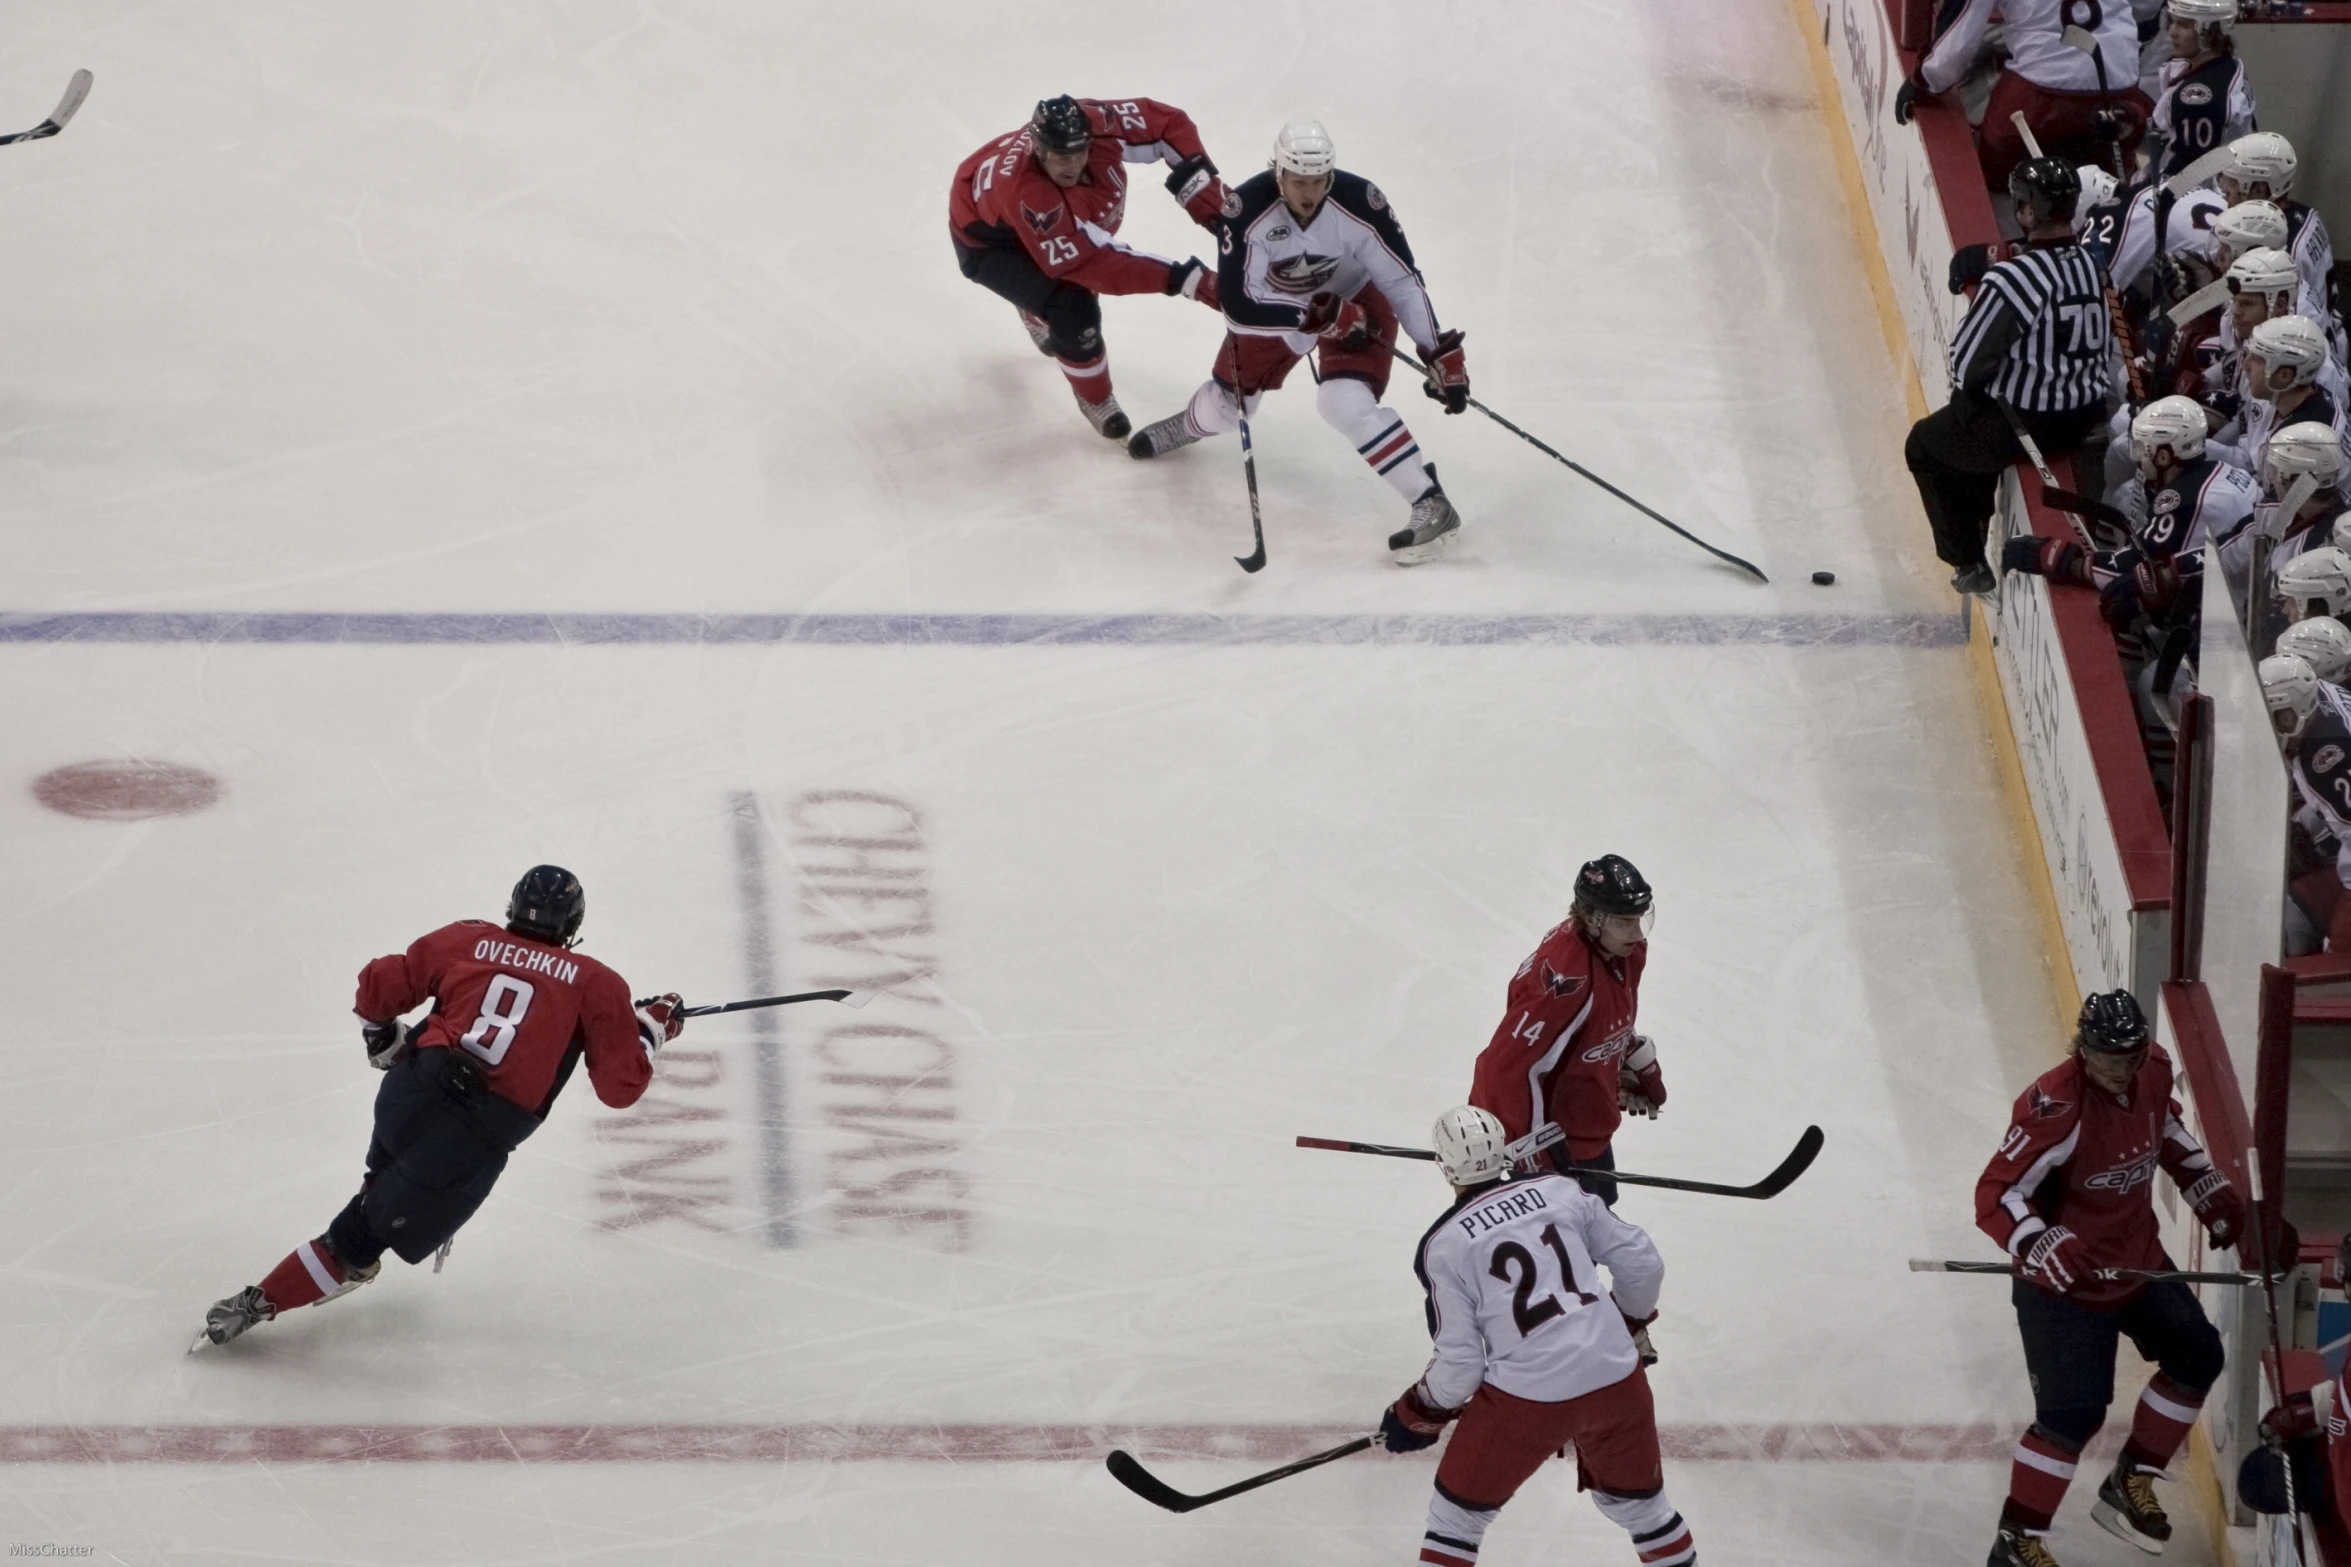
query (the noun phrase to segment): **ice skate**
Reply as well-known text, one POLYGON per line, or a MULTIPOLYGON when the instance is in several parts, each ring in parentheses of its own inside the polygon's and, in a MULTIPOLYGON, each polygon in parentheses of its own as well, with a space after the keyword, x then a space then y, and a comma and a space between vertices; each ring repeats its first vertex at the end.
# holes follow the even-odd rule
POLYGON ((1077 398, 1078 406, 1098 434, 1113 440, 1125 440, 1130 433, 1131 423, 1113 395, 1098 402, 1089 402, 1081 396, 1077 398))
POLYGON ((1954 573, 1950 581, 1953 589, 1963 595, 1991 596, 1997 588, 1997 579, 1989 566, 1982 562, 1976 562, 1954 573))
POLYGON ((1413 504, 1408 527, 1393 534, 1388 541, 1391 557, 1398 565, 1410 566, 1432 560, 1452 546, 1461 527, 1461 519, 1432 477, 1431 487, 1413 504))
POLYGON ((2041 1534, 2004 1526, 1999 1532, 1987 1561, 1987 1567, 2063 1567, 2050 1552, 2041 1534))
POLYGON ((273 1319, 277 1311, 256 1284, 214 1304, 206 1313, 206 1326, 191 1345, 190 1354, 208 1345, 223 1345, 240 1336, 252 1326, 273 1319))
POLYGON ((1052 357, 1054 351, 1050 343, 1051 329, 1043 319, 1027 311, 1016 307, 1016 312, 1024 329, 1040 353, 1052 357))
POLYGON ((2109 1532, 2151 1554, 2161 1553, 2172 1534, 2171 1523, 2156 1498, 2152 1482, 2162 1471, 2143 1469, 2124 1455, 2101 1484, 2092 1517, 2109 1532))
POLYGON ((1183 411, 1152 424, 1136 434, 1128 444, 1129 455, 1138 459, 1146 459, 1166 454, 1199 441, 1203 438, 1192 430, 1183 411))

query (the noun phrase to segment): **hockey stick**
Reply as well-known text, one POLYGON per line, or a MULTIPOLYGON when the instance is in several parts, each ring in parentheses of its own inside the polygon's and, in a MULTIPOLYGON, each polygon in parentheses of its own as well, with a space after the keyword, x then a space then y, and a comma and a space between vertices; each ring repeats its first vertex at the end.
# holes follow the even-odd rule
POLYGON ((57 135, 71 120, 85 99, 93 83, 92 73, 86 69, 77 69, 70 78, 68 86, 55 110, 39 125, 28 131, 0 136, 0 145, 41 139, 57 135))
POLYGON ((862 1008, 871 998, 871 993, 852 989, 829 989, 781 996, 750 999, 723 1004, 685 1008, 677 1015, 684 1019, 819 1000, 840 1002, 852 1008, 862 1008))
MULTIPOLYGON (((1819 1126, 1808 1126, 1788 1156, 1764 1179, 1747 1187, 1642 1175, 1587 1166, 1573 1166, 1567 1173, 1593 1175, 1632 1185, 1759 1200, 1775 1197, 1796 1181, 1812 1165, 1826 1140, 1819 1126)), ((1295 1140, 1299 1147, 1433 1161, 1436 1156, 1431 1150, 1302 1136, 1295 1140)))
POLYGON ((1245 414, 1240 417, 1240 432, 1254 536, 1254 550, 1248 557, 1234 557, 1245 573, 1255 573, 1262 570, 1267 563, 1259 496, 1249 424, 1245 414))
POLYGON ((2016 409, 2006 400, 1988 392, 1986 394, 2005 416, 2022 448, 2043 481, 2045 489, 2058 487, 2058 481, 2035 440, 2024 425, 2016 409))
MULTIPOLYGON (((1496 412, 1472 396, 1467 403, 1487 417, 1586 479, 1710 554, 1753 575, 1758 581, 1769 582, 1767 575, 1750 561, 1712 546, 1648 506, 1574 461, 1496 412)), ((1426 376, 1429 369, 1397 346, 1391 349, 1395 357, 1426 376)))
MULTIPOLYGON (((2259 1245, 2265 1308, 2271 1350, 2269 1379, 2274 1400, 2281 1409, 2286 1405, 2282 1329, 2278 1318, 2274 1282, 2275 1259, 2270 1254, 2270 1234, 2262 1219, 2263 1196, 2258 1148, 2248 1146, 2246 1164, 2255 1237, 2259 1245)), ((2289 1517, 2293 1519, 2293 1534, 2297 1562, 2307 1562, 2301 1511, 2297 1504, 2290 1451, 2281 1451, 2279 1455, 2289 1517)))
POLYGON ((2089 518, 2127 535, 2134 531, 2128 517, 2110 504, 2094 501, 2073 491, 2044 485, 2044 500, 2053 509, 2089 518))
MULTIPOLYGON (((2102 1281, 2178 1282, 2223 1284, 2249 1287, 2261 1282, 2257 1275, 2237 1272, 2101 1268, 2091 1270, 2091 1276, 2102 1281)), ((1909 1261, 1909 1271, 1985 1275, 2014 1275, 2019 1271, 2017 1264, 1914 1258, 1909 1261)))
POLYGON ((1373 1437, 1364 1436, 1282 1467, 1212 1492, 1196 1496, 1178 1492, 1147 1472, 1129 1453, 1116 1449, 1106 1457, 1106 1466, 1114 1478, 1142 1499, 1171 1512, 1189 1512, 1357 1453, 1373 1445, 1373 1437))

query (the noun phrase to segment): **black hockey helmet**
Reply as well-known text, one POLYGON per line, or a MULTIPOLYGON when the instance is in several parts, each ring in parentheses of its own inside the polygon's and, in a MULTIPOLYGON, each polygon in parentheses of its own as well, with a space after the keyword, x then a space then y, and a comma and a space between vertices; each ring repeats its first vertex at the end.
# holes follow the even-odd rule
POLYGON ((1042 150, 1060 153, 1071 153, 1086 150, 1093 135, 1090 121, 1078 101, 1067 94, 1038 102, 1032 117, 1031 126, 1036 142, 1042 150))
POLYGON ((507 926, 513 932, 567 947, 575 940, 585 912, 584 888, 574 874, 558 866, 543 864, 529 869, 513 887, 506 915, 507 926))
POLYGON ((1649 913, 1653 904, 1653 890, 1636 868, 1620 855, 1608 854, 1583 865, 1577 876, 1573 901, 1576 906, 1604 915, 1641 916, 1649 913))
POLYGON ((2084 1000, 2078 1017, 2076 1042, 2079 1048, 2100 1054, 2130 1054, 2146 1048, 2149 1038, 2148 1022, 2135 998, 2126 990, 2118 989, 2091 995, 2084 1000))
POLYGON ((2008 187, 2012 199, 2018 206, 2030 206, 2044 223, 2071 219, 2082 192, 2079 174, 2075 166, 2055 157, 2029 158, 2015 167, 2009 176, 2008 187))

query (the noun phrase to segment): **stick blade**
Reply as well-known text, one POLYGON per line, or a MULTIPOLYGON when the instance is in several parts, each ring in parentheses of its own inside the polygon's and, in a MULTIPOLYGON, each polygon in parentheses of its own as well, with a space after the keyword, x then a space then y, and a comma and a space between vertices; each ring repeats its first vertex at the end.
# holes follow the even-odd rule
POLYGON ((1756 1196, 1769 1198, 1778 1195, 1808 1170, 1825 1144, 1825 1135, 1818 1125, 1809 1125, 1789 1155, 1775 1171, 1753 1189, 1756 1196))
POLYGON ((74 71, 63 97, 49 119, 49 124, 60 130, 70 121, 86 99, 94 81, 93 73, 85 68, 74 71))
POLYGON ((1908 1261, 1909 1272, 1938 1272, 1947 1271, 1944 1263, 1938 1259, 1913 1258, 1908 1261))
POLYGON ((1253 574, 1262 570, 1267 563, 1267 555, 1261 541, 1252 555, 1245 557, 1235 557, 1236 563, 1247 573, 1253 574))
POLYGON ((873 998, 873 992, 851 989, 836 998, 839 1004, 855 1009, 863 1009, 873 998))
POLYGON ((1197 1500, 1174 1490, 1150 1474, 1130 1455, 1122 1450, 1115 1450, 1106 1457, 1105 1464, 1112 1477, 1142 1499, 1165 1510, 1178 1513, 1188 1512, 1198 1505, 1197 1500))

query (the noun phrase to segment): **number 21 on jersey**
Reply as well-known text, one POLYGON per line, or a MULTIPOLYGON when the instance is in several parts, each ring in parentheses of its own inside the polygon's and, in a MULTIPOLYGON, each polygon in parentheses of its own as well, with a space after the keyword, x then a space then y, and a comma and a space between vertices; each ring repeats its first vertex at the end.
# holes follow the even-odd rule
MULTIPOLYGON (((1553 1318, 1563 1315, 1568 1309, 1556 1290, 1545 1294, 1539 1302, 1532 1299, 1542 1271, 1536 1256, 1516 1241, 1506 1241, 1494 1248, 1487 1273, 1496 1280, 1513 1285, 1512 1315, 1522 1338, 1553 1318)), ((1571 1253, 1554 1224, 1545 1226, 1538 1239, 1557 1257, 1563 1289, 1575 1297, 1578 1309, 1593 1304, 1599 1297, 1579 1286, 1571 1253)))

